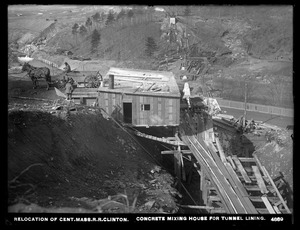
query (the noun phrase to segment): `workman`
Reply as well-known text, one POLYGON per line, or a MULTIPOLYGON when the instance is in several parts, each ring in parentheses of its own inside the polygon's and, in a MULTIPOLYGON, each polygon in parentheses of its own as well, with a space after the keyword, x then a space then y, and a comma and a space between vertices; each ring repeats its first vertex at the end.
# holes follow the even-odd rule
POLYGON ((65 92, 67 96, 67 100, 70 101, 72 98, 72 93, 74 88, 73 87, 71 83, 71 79, 70 81, 69 79, 65 86, 65 92))
POLYGON ((69 64, 67 62, 63 63, 65 64, 64 71, 66 73, 67 73, 71 72, 71 68, 69 64))
POLYGON ((184 85, 183 94, 184 92, 183 99, 186 99, 187 103, 188 103, 188 107, 191 108, 190 101, 190 96, 191 96, 190 92, 190 88, 188 82, 185 82, 184 85))
POLYGON ((104 83, 102 75, 101 76, 100 71, 98 71, 96 75, 97 79, 98 78, 100 82, 100 87, 103 87, 104 85, 104 83))

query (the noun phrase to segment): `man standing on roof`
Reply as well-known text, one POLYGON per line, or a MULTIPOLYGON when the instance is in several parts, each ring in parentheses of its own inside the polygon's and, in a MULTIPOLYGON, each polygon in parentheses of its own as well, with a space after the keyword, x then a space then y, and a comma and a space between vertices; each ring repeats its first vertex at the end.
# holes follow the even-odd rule
POLYGON ((186 82, 185 81, 183 90, 184 96, 183 94, 183 99, 186 99, 188 104, 188 107, 191 108, 190 101, 190 96, 191 96, 190 92, 190 88, 188 82, 186 82))

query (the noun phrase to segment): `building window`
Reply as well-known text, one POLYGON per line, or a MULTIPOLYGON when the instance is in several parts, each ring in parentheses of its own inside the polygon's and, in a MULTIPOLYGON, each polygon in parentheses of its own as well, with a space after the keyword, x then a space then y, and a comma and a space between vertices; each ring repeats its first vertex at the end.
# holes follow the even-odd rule
POLYGON ((142 104, 141 106, 141 110, 144 111, 149 111, 150 109, 150 104, 142 104))

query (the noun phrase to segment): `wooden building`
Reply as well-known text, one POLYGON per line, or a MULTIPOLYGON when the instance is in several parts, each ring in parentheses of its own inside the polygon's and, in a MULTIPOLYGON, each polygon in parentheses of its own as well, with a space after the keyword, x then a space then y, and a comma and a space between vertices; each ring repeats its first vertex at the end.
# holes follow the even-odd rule
POLYGON ((141 70, 120 68, 115 68, 111 67, 104 78, 104 85, 98 88, 98 104, 110 115, 114 118, 137 127, 166 126, 179 126, 180 106, 180 94, 178 86, 174 77, 173 73, 169 72, 161 71, 141 70))

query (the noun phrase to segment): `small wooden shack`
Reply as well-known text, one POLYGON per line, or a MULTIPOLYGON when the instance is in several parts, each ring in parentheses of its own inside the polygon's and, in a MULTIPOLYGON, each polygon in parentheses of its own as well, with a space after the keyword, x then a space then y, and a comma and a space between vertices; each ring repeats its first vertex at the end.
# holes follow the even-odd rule
POLYGON ((98 104, 110 115, 116 119, 137 127, 164 126, 179 126, 180 108, 180 94, 178 86, 174 77, 173 73, 164 71, 141 70, 133 69, 117 68, 111 67, 104 77, 104 84, 98 88, 98 104))

